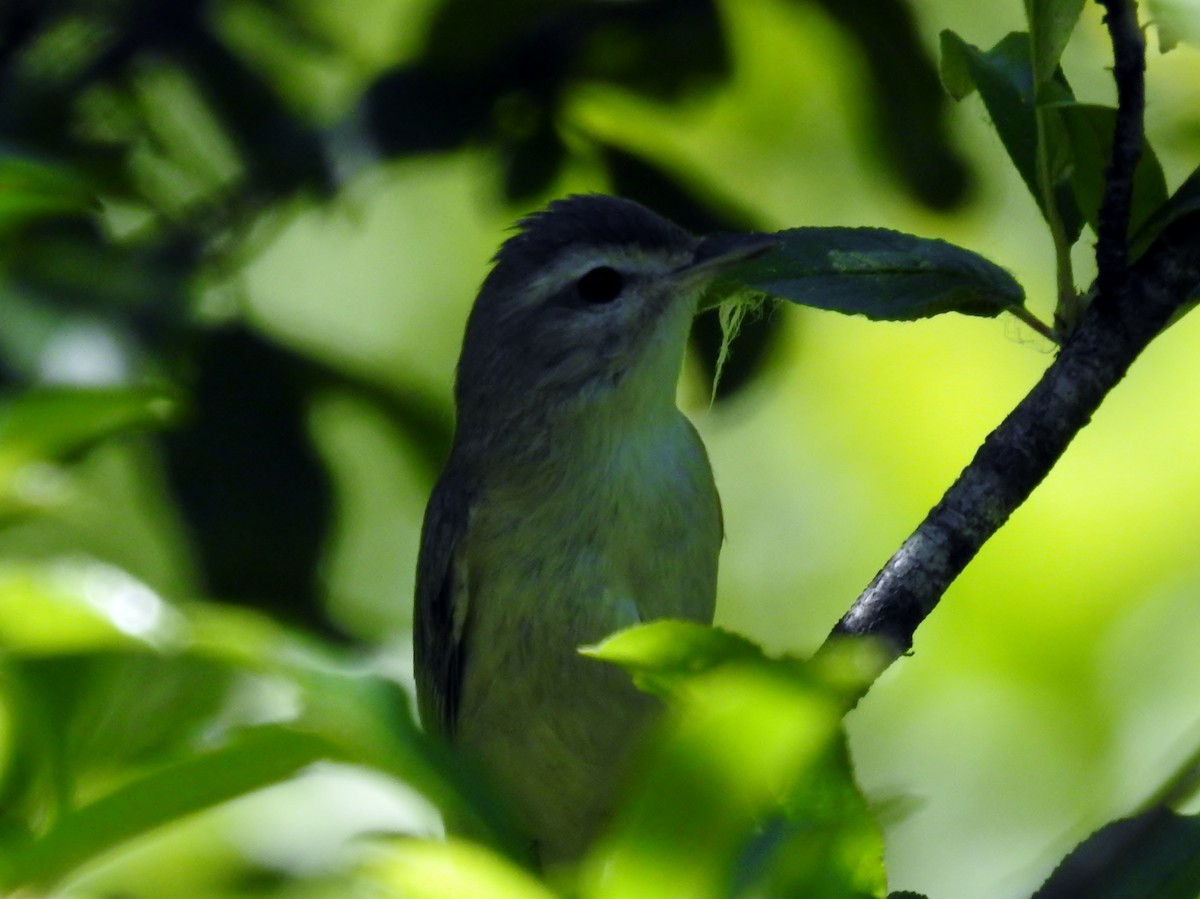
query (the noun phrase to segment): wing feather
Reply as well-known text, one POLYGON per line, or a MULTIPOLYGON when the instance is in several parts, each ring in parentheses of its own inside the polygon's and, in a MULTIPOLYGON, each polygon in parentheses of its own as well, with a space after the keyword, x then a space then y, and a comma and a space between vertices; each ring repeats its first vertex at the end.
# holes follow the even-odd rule
POLYGON ((453 734, 458 713, 465 659, 462 632, 466 618, 468 596, 465 546, 471 507, 470 493, 448 468, 435 487, 426 509, 417 568, 414 614, 414 658, 419 712, 424 726, 447 737, 453 734))

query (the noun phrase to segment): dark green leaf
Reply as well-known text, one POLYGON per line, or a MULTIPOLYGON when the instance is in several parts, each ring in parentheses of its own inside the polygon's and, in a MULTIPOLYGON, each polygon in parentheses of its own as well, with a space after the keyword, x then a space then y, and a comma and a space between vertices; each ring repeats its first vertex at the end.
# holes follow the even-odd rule
POLYGON ((1106 825, 1073 850, 1035 894, 1033 899, 1072 899, 1085 896, 1089 899, 1193 899, 1200 894, 1200 817, 1180 815, 1166 808, 1158 807, 1135 817, 1116 821, 1106 825))
POLYGON ((961 100, 975 92, 976 87, 968 66, 968 48, 973 47, 948 28, 939 34, 940 53, 939 74, 944 88, 953 99, 961 100))
POLYGON ((1074 29, 1083 8, 1084 0, 1025 0, 1026 14, 1033 46, 1033 68, 1036 83, 1040 85, 1049 81, 1054 77, 1062 53, 1074 29))
POLYGON ((1200 168, 1196 168, 1164 204, 1152 212, 1136 232, 1132 230, 1131 253, 1135 258, 1145 252, 1157 237, 1168 225, 1185 215, 1200 211, 1200 168))
POLYGON ((1009 273, 975 253, 945 242, 877 228, 812 228, 791 229, 777 233, 780 246, 730 272, 727 279, 717 284, 716 293, 731 292, 739 287, 809 306, 881 320, 912 320, 951 311, 990 317, 1023 303, 1024 291, 1009 273))
MULTIPOLYGON (((1060 71, 1050 80, 1035 86, 1029 36, 1022 32, 1010 33, 988 51, 983 51, 948 30, 941 35, 943 57, 942 78, 952 96, 961 97, 968 94, 972 86, 978 90, 1003 145, 1045 218, 1049 220, 1038 172, 1039 134, 1037 104, 1070 102, 1074 97, 1060 71)), ((1083 220, 1069 189, 1070 154, 1064 127, 1052 109, 1043 110, 1042 134, 1046 144, 1044 151, 1049 167, 1050 184, 1066 241, 1072 243, 1079 238, 1083 220)))
MULTIPOLYGON (((1110 160, 1115 110, 1104 106, 1070 103, 1055 107, 1068 135, 1073 163, 1071 182, 1075 198, 1084 217, 1094 232, 1098 232, 1100 208, 1107 180, 1106 173, 1110 160)), ((1161 166, 1152 148, 1145 142, 1135 174, 1129 233, 1135 233, 1167 199, 1165 180, 1161 166)))
POLYGON ((96 207, 95 195, 85 183, 68 170, 18 157, 0 157, 0 234, 16 229, 31 222, 50 217, 84 213, 96 207))

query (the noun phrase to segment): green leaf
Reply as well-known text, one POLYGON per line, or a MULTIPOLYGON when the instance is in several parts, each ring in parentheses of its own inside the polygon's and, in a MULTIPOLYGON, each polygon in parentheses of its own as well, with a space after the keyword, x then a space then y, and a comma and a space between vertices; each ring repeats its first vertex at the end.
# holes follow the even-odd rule
POLYGON ((443 899, 448 896, 457 899, 555 899, 558 895, 526 871, 480 845, 452 839, 445 842, 415 841, 394 842, 384 851, 374 857, 362 873, 364 881, 383 891, 380 895, 398 895, 412 899, 443 899))
POLYGON ((661 695, 671 695, 686 680, 702 672, 734 660, 764 659, 761 648, 751 641, 730 631, 685 621, 659 620, 620 631, 598 644, 579 649, 584 655, 616 664, 630 672, 641 689, 661 695))
POLYGON ((108 437, 130 430, 165 426, 177 415, 178 402, 164 391, 146 388, 47 388, 31 391, 15 398, 0 399, 0 503, 18 501, 21 493, 20 473, 28 464, 61 461, 108 437))
POLYGON ((778 233, 779 246, 727 274, 714 290, 720 297, 744 288, 804 305, 881 320, 912 320, 951 311, 989 317, 1023 304, 1024 291, 1008 272, 976 254, 938 239, 928 239, 880 228, 810 228, 789 229, 778 233))
POLYGON ((97 205, 94 193, 84 182, 68 169, 53 166, 18 157, 9 156, 0 158, 0 234, 13 231, 25 225, 43 218, 83 213, 93 210, 97 205))
POLYGON ((172 421, 179 409, 175 398, 162 390, 146 388, 52 388, 34 390, 15 398, 0 400, 0 453, 20 452, 32 459, 60 459, 114 434, 137 428, 160 427, 172 421))
POLYGON ((951 30, 946 29, 939 33, 939 47, 940 51, 939 72, 941 83, 949 95, 956 100, 961 100, 975 92, 976 86, 971 74, 968 62, 969 52, 968 48, 974 48, 951 30))
POLYGON ((331 756, 331 746, 318 737, 280 725, 268 725, 240 732, 224 746, 162 767, 127 784, 91 804, 70 811, 59 817, 45 834, 35 837, 17 835, 0 844, 0 875, 8 889, 22 887, 38 891, 53 885, 84 863, 143 834, 191 814, 287 778, 316 761, 331 756))
MULTIPOLYGON (((1060 70, 1049 80, 1038 85, 1034 79, 1029 35, 1023 32, 1010 33, 986 53, 949 30, 941 33, 942 79, 951 95, 960 98, 967 95, 969 85, 977 89, 1005 149, 1045 218, 1050 221, 1038 175, 1038 148, 1039 144, 1038 105, 1073 102, 1073 95, 1060 70)), ((1066 240, 1071 243, 1078 239, 1083 221, 1070 190, 1069 179, 1071 160, 1066 134, 1053 109, 1043 109, 1043 129, 1052 191, 1066 240)))
POLYGON ((148 586, 120 569, 92 559, 74 557, 38 562, 0 561, 0 646, 5 652, 21 655, 39 655, 90 652, 133 647, 158 650, 181 648, 187 632, 185 620, 148 586))
POLYGON ((882 895, 884 883, 880 834, 851 776, 840 729, 842 698, 799 662, 773 662, 759 658, 735 660, 693 677, 672 707, 666 725, 636 775, 631 794, 618 811, 614 827, 582 864, 580 894, 588 899, 636 896, 687 896, 696 899, 734 895, 845 897, 882 895))
MULTIPOLYGON (((1100 209, 1107 180, 1106 175, 1111 155, 1112 138, 1116 115, 1115 109, 1097 105, 1070 103, 1056 107, 1068 135, 1073 163, 1071 183, 1077 203, 1085 219, 1094 232, 1098 232, 1100 209)), ((1134 234, 1167 199, 1165 177, 1156 155, 1147 141, 1134 174, 1133 196, 1128 233, 1134 234)))
POLYGON ((1040 85, 1049 82, 1055 75, 1063 51, 1067 44, 1082 11, 1085 0, 1025 0, 1026 15, 1029 26, 1033 51, 1033 70, 1036 83, 1040 85))
POLYGON ((1154 24, 1158 32, 1160 51, 1165 53, 1177 46, 1180 42, 1187 43, 1194 47, 1200 47, 1200 6, 1193 0, 1147 0, 1150 21, 1154 24))

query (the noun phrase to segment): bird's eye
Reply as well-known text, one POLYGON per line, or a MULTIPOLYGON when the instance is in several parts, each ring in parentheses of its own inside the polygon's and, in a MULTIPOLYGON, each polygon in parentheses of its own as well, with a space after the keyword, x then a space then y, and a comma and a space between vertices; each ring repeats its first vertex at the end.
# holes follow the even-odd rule
POLYGON ((616 299, 622 291, 624 284, 623 276, 611 266, 600 266, 590 270, 580 277, 577 283, 577 290, 581 299, 590 304, 606 304, 616 299))

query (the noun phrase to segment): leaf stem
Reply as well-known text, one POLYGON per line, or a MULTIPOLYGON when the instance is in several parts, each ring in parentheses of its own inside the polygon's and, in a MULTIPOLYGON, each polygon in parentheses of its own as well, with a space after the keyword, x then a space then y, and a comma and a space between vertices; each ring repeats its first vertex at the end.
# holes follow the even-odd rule
POLYGON ((1037 169, 1038 185, 1046 218, 1051 234, 1054 247, 1057 291, 1057 302, 1054 318, 1056 332, 1069 335, 1077 324, 1081 310, 1079 299, 1075 286, 1071 256, 1071 242, 1067 237, 1064 224, 1055 194, 1048 153, 1048 140, 1046 116, 1051 113, 1035 98, 1035 117, 1037 133, 1037 169))
POLYGON ((1006 310, 1028 326, 1033 330, 1059 347, 1062 342, 1058 333, 1055 329, 1048 325, 1023 306, 1010 306, 1007 310, 1006 310))

